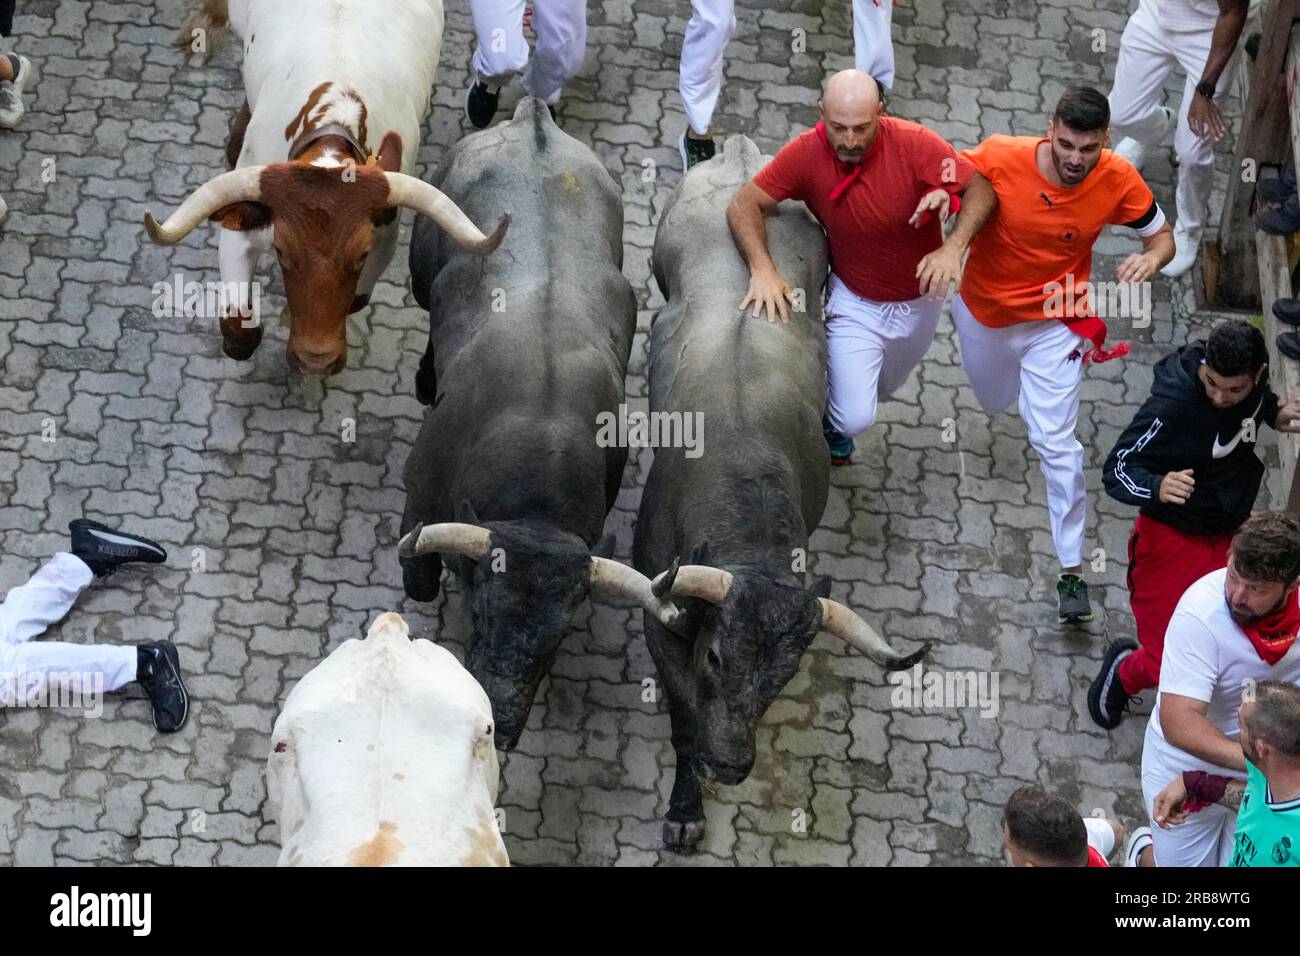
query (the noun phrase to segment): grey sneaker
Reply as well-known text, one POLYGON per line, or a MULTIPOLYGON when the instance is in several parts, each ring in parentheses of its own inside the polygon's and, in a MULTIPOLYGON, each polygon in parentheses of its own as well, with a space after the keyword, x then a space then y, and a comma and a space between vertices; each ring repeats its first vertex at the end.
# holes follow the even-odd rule
POLYGON ((19 122, 25 111, 22 96, 24 89, 35 80, 35 69, 29 59, 24 56, 12 54, 5 54, 16 72, 13 81, 0 81, 0 128, 13 128, 19 122))
POLYGON ((1088 593, 1087 583, 1077 575, 1066 573, 1060 576, 1057 585, 1059 608, 1059 623, 1086 623, 1093 619, 1088 593))

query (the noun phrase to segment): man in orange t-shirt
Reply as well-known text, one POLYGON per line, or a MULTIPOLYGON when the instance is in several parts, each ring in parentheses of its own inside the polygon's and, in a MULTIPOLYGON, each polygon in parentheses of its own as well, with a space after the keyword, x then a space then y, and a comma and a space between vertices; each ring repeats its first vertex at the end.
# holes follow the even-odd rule
MULTIPOLYGON (((959 335, 963 366, 983 410, 1001 412, 1016 398, 1046 481, 1052 538, 1063 570, 1057 583, 1060 623, 1084 622, 1092 619, 1087 587, 1081 576, 1086 507, 1082 447, 1075 436, 1083 364, 1120 356, 1128 349, 1103 350, 1107 327, 1094 312, 1089 280, 1092 247, 1106 224, 1129 226, 1142 238, 1144 250, 1123 260, 1116 273, 1120 283, 1144 283, 1175 254, 1172 231, 1146 183, 1130 164, 1109 150, 1109 108, 1105 96, 1089 87, 1073 87, 1063 94, 1049 123, 1047 139, 995 135, 963 154, 991 183, 998 197, 998 211, 973 241, 953 313, 959 335)), ((1136 285, 1103 298, 1129 306, 1138 301, 1136 285)))

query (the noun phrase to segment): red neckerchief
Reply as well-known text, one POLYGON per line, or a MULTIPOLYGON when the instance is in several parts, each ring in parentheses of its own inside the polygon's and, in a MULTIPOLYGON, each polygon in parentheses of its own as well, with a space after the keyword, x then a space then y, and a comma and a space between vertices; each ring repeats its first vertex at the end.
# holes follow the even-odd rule
POLYGON ((818 136, 829 152, 836 166, 837 171, 841 173, 842 177, 833 188, 829 195, 830 201, 834 202, 841 196, 854 181, 862 171, 861 162, 851 165, 843 163, 836 154, 827 137, 824 122, 820 121, 814 126, 818 136), (844 173, 847 167, 848 172, 844 173))
POLYGON ((1087 867, 1110 867, 1105 858, 1100 852, 1090 845, 1088 848, 1088 858, 1087 867))
POLYGON ((1293 593, 1289 602, 1273 614, 1247 625, 1238 626, 1249 639, 1260 657, 1271 666, 1275 666, 1287 653, 1295 642, 1300 631, 1300 589, 1293 593))
POLYGON ((1111 349, 1103 348, 1108 332, 1105 322, 1092 314, 1087 316, 1064 317, 1059 320, 1077 334, 1093 343, 1093 347, 1085 351, 1075 350, 1069 357, 1070 361, 1082 357, 1083 362, 1102 362, 1121 357, 1129 353, 1130 347, 1128 342, 1119 342, 1111 349))

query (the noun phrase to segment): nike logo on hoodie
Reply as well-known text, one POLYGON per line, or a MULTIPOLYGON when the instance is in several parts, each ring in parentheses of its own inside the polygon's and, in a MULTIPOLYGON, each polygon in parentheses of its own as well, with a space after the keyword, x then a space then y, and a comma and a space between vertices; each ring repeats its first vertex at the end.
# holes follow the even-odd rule
POLYGON ((1259 412, 1263 404, 1262 396, 1253 414, 1243 421, 1242 427, 1226 446, 1220 444, 1218 434, 1216 433, 1212 449, 1212 458, 1221 459, 1232 453, 1242 439, 1246 428, 1246 422, 1252 421, 1259 412))

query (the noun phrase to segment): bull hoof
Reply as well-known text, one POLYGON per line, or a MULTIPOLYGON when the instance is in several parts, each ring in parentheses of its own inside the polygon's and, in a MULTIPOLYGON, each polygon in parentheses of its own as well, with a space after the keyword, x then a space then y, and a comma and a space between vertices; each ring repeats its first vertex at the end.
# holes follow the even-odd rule
POLYGON ((440 587, 440 574, 432 569, 416 564, 402 563, 404 591, 409 599, 420 602, 431 602, 437 598, 440 587))
POLYGON ((369 294, 363 295, 355 295, 349 310, 349 314, 359 312, 369 304, 370 298, 369 294))
POLYGON ((678 822, 670 820, 665 820, 663 828, 663 840, 665 848, 675 853, 686 854, 694 852, 703 838, 705 830, 705 823, 703 819, 678 822))
POLYGON ((223 353, 232 359, 242 361, 251 359, 260 344, 262 336, 259 328, 255 336, 245 336, 237 337, 223 336, 222 345, 223 353))

